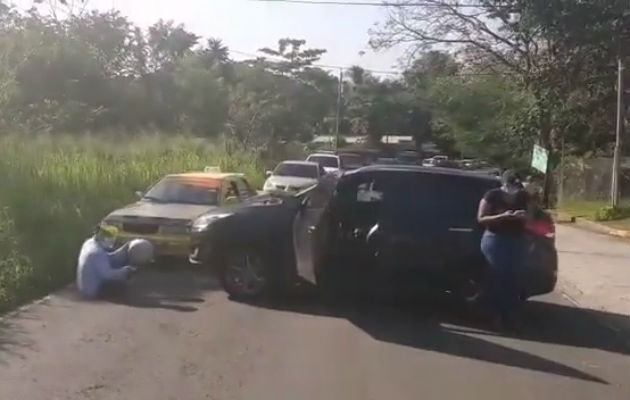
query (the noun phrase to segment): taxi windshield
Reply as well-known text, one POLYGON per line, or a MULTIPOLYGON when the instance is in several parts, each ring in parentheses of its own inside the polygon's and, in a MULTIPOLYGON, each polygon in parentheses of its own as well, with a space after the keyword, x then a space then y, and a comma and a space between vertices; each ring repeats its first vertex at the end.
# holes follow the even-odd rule
POLYGON ((165 203, 176 203, 202 205, 218 205, 218 188, 214 185, 212 181, 196 180, 191 180, 179 178, 173 178, 169 177, 162 180, 150 189, 143 198, 144 200, 165 203))

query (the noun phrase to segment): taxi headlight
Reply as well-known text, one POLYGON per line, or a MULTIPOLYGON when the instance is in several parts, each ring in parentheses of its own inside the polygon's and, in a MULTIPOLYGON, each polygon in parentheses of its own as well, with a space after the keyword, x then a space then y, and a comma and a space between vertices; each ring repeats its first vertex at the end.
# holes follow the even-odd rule
POLYGON ((220 219, 227 217, 231 215, 230 213, 223 213, 221 214, 215 214, 207 215, 197 218, 194 222, 191 230, 194 232, 200 232, 208 229, 209 226, 214 222, 220 219))
POLYGON ((123 222, 120 220, 113 218, 107 218, 102 221, 102 223, 103 225, 116 227, 119 231, 122 231, 123 222))

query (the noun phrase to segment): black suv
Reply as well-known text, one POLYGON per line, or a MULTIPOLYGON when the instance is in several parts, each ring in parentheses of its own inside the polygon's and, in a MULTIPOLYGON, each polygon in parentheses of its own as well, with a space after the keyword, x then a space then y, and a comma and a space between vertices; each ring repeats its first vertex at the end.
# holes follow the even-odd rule
MULTIPOLYGON (((485 261, 480 251, 480 242, 483 229, 476 221, 477 205, 486 191, 499 186, 497 179, 474 173, 448 169, 407 166, 368 166, 343 175, 333 188, 319 185, 294 196, 269 194, 255 198, 232 214, 218 216, 195 234, 194 254, 197 261, 211 265, 218 273, 226 291, 236 297, 255 297, 285 289, 300 280, 307 280, 323 288, 344 291, 360 288, 398 291, 406 287, 414 291, 425 290, 454 293, 470 300, 479 299, 485 261)), ((525 270, 523 299, 552 291, 556 283, 557 269, 553 220, 541 210, 535 209, 530 211, 534 218, 528 228, 528 265, 525 270)))
MULTIPOLYGON (((468 299, 478 299, 486 263, 479 247, 484 228, 477 223, 478 204, 485 192, 500 185, 496 178, 478 174, 450 169, 409 166, 370 166, 346 175, 339 182, 320 229, 327 229, 328 245, 321 247, 325 254, 318 275, 320 283, 337 286, 342 282, 354 286, 368 284, 373 289, 399 291, 403 289, 454 292, 468 299)), ((555 229, 552 219, 539 208, 533 207, 530 212, 533 217, 527 228, 528 258, 523 278, 524 287, 523 298, 550 292, 555 288, 557 273, 557 257, 554 240, 555 229)))

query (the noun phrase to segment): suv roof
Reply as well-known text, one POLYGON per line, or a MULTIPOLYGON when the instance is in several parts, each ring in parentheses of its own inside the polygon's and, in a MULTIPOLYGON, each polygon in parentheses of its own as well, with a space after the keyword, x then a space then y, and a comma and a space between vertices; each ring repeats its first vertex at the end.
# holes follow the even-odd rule
POLYGON ((417 173, 434 174, 452 176, 463 176, 488 181, 492 181, 496 182, 496 178, 483 174, 470 171, 436 167, 425 167, 414 165, 401 165, 397 164, 389 165, 376 165, 376 164, 360 168, 347 174, 350 175, 373 172, 409 173, 417 173))

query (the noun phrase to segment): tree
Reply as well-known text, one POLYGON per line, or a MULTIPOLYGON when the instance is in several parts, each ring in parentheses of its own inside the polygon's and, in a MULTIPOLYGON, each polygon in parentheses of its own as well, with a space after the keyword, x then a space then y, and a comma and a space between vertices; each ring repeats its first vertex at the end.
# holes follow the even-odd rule
POLYGON ((147 42, 149 59, 149 71, 156 71, 173 68, 176 62, 192 52, 192 48, 198 43, 199 36, 185 30, 183 25, 174 25, 173 21, 166 21, 160 20, 156 23, 148 28, 148 38, 147 42))
POLYGON ((522 117, 516 120, 528 122, 512 127, 524 134, 535 134, 536 139, 551 151, 558 150, 561 137, 575 142, 574 151, 584 151, 586 143, 602 143, 591 136, 597 132, 611 132, 610 125, 600 117, 613 108, 609 95, 613 88, 615 59, 630 41, 629 24, 630 12, 625 1, 532 0, 528 1, 513 0, 473 1, 428 0, 416 7, 392 7, 389 20, 382 28, 372 31, 372 46, 379 48, 392 46, 399 43, 410 43, 412 53, 446 45, 465 62, 465 72, 505 76, 534 99, 533 105, 522 112, 522 117), (579 122, 586 109, 589 120, 597 120, 597 128, 579 122), (586 96, 587 102, 577 101, 579 92, 586 96))
POLYGON ((229 60, 229 51, 228 47, 224 45, 220 39, 212 38, 207 39, 207 47, 201 51, 203 57, 209 65, 217 65, 227 63, 229 60))
POLYGON ((265 60, 266 67, 275 72, 283 75, 287 74, 290 75, 300 71, 318 61, 327 50, 321 49, 301 49, 306 44, 305 40, 287 38, 278 40, 278 49, 264 48, 259 49, 260 53, 276 58, 276 60, 265 60))
POLYGON ((522 134, 522 130, 514 129, 525 110, 532 106, 533 99, 517 87, 496 76, 464 77, 451 77, 440 77, 430 84, 429 93, 432 103, 434 123, 439 130, 442 137, 453 142, 456 151, 469 157, 485 159, 503 166, 518 167, 525 167, 535 136, 522 134))

